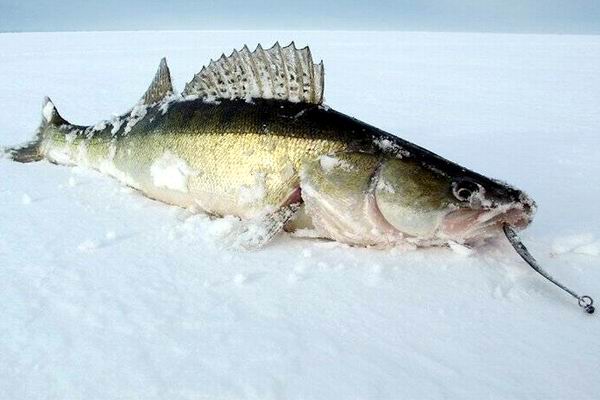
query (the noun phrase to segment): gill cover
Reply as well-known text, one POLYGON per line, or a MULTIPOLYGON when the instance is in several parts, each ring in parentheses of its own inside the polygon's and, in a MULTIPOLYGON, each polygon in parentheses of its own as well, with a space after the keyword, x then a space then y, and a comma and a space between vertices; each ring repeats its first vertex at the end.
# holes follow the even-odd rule
POLYGON ((422 166, 418 162, 406 159, 388 158, 383 161, 379 171, 375 188, 375 196, 378 207, 382 215, 394 228, 407 235, 422 238, 433 238, 447 212, 451 201, 449 197, 451 186, 450 180, 444 176, 422 166))
POLYGON ((374 178, 377 174, 380 163, 380 157, 371 154, 359 153, 340 153, 331 155, 325 155, 312 162, 306 163, 301 173, 301 181, 302 197, 305 204, 306 212, 311 218, 315 227, 320 235, 340 242, 373 246, 382 246, 389 245, 400 239, 393 227, 384 220, 377 209, 374 194, 374 178))

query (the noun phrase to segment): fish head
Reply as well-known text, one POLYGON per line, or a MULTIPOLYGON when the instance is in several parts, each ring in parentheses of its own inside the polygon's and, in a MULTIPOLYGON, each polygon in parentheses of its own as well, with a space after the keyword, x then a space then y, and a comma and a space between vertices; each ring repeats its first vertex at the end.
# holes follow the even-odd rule
POLYGON ((535 203, 523 192, 503 182, 485 177, 444 160, 438 160, 434 165, 424 160, 393 158, 383 160, 378 174, 375 192, 376 202, 380 212, 387 222, 406 236, 429 241, 456 241, 464 244, 479 239, 492 237, 502 233, 502 224, 508 224, 517 229, 523 229, 531 222, 535 209, 535 203))
POLYGON ((474 239, 496 236, 502 233, 502 225, 507 224, 518 230, 526 228, 532 221, 536 208, 535 202, 524 192, 504 182, 498 180, 487 178, 469 171, 465 173, 454 177, 451 184, 451 192, 453 197, 452 210, 445 215, 438 235, 458 241, 469 241, 474 239))

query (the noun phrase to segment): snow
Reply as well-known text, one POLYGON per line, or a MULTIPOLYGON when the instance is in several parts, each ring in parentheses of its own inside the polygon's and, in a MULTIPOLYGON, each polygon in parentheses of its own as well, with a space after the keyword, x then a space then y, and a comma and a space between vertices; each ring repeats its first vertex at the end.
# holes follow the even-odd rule
POLYGON ((379 148, 384 151, 389 152, 397 151, 398 155, 398 157, 407 156, 409 155, 408 151, 399 148, 399 146, 395 143, 388 139, 383 138, 379 138, 374 140, 374 144, 379 148))
POLYGON ((256 173, 254 177, 256 181, 250 185, 242 185, 239 190, 239 197, 240 203, 246 205, 250 205, 264 199, 267 194, 266 183, 266 176, 262 173, 256 173))
POLYGON ((51 101, 47 100, 44 105, 42 111, 42 115, 45 120, 45 121, 50 122, 55 112, 55 107, 51 101))
POLYGON ((584 254, 594 256, 600 256, 600 240, 595 238, 593 234, 589 233, 584 234, 570 235, 555 241, 552 246, 552 254, 559 255, 571 252, 579 254, 584 254))
POLYGON ((471 256, 474 252, 474 250, 470 247, 453 241, 449 241, 448 244, 450 249, 456 253, 457 254, 464 256, 471 256))
POLYGON ((120 129, 123 123, 124 121, 125 123, 125 118, 121 118, 120 116, 114 116, 110 123, 112 124, 111 135, 113 135, 114 136, 120 129))
MULTIPOLYGON (((600 388, 598 377, 600 317, 581 313, 574 300, 546 282, 519 259, 505 239, 500 239, 466 254, 463 248, 404 249, 380 250, 348 247, 338 243, 283 235, 262 250, 248 252, 228 248, 220 241, 238 226, 237 219, 214 219, 152 201, 96 172, 44 163, 20 164, 0 158, 0 398, 291 399, 493 398, 596 398, 600 388)), ((40 120, 40 99, 50 94, 67 120, 88 125, 129 109, 145 91, 162 56, 167 56, 175 82, 181 87, 210 59, 235 47, 295 40, 298 47, 309 43, 315 59, 325 59, 327 103, 334 108, 410 140, 488 176, 500 178, 528 191, 539 206, 534 224, 521 234, 529 249, 552 275, 580 293, 600 299, 600 208, 600 136, 600 36, 344 32, 115 32, 0 34, 0 145, 31 140, 40 120)))
POLYGON ((77 134, 75 131, 71 131, 71 132, 65 134, 65 140, 67 144, 73 144, 73 143, 77 138, 77 134))
POLYGON ((377 190, 384 192, 391 193, 395 193, 395 190, 393 186, 383 178, 379 178, 377 182, 377 190))
POLYGON ((188 193, 188 177, 195 174, 185 161, 168 151, 164 151, 166 152, 151 165, 150 170, 154 185, 158 187, 162 187, 185 193, 188 193))
POLYGON ((344 161, 332 156, 324 155, 319 158, 320 165, 323 171, 329 174, 334 168, 338 167, 343 169, 348 170, 352 169, 352 167, 348 162, 344 161))
POLYGON ((171 104, 178 101, 184 101, 184 99, 178 94, 172 94, 162 100, 162 104, 160 105, 159 109, 163 115, 166 114, 171 104))
MULTIPOLYGON (((137 104, 132 110, 128 117, 127 123, 124 130, 124 134, 128 134, 138 122, 146 115, 148 106, 144 104, 137 104)), ((118 131, 115 124, 114 128, 118 131)))
POLYGON ((30 196, 28 194, 24 193, 21 198, 22 203, 23 205, 27 205, 31 204, 32 200, 30 196))
POLYGON ((103 131, 107 126, 107 121, 103 120, 97 123, 92 127, 92 131, 103 131))

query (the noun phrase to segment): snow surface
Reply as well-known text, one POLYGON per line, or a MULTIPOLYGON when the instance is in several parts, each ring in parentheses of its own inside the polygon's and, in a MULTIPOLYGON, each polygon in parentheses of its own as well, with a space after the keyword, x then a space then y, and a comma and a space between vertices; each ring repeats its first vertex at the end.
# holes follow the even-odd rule
MULTIPOLYGON (((282 236, 261 251, 229 250, 220 239, 236 229, 236 219, 213 220, 153 201, 96 172, 42 162, 26 165, 0 160, 0 399, 82 398, 87 399, 242 399, 552 398, 595 399, 600 391, 600 316, 583 314, 571 299, 523 264, 504 239, 474 250, 458 247, 407 251, 352 248, 331 242, 282 236)), ((0 144, 6 145, 30 140, 40 121, 42 98, 50 94, 62 116, 75 123, 92 124, 130 109, 145 91, 162 56, 167 56, 175 83, 181 88, 206 62, 245 44, 269 46, 276 40, 310 46, 315 59, 325 59, 327 105, 399 135, 476 170, 526 189, 539 205, 536 221, 522 236, 528 246, 550 273, 580 293, 600 299, 600 134, 600 36, 334 32, 115 32, 87 33, 0 34, 0 144)))

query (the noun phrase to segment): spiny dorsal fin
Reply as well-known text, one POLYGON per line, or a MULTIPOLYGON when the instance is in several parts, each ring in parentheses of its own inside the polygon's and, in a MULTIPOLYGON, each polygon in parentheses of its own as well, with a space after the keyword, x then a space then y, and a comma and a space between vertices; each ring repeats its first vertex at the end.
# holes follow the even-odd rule
POLYGON ((162 58, 155 76, 152 82, 146 92, 140 100, 140 104, 150 105, 155 103, 174 93, 173 90, 170 74, 165 58, 162 58))
POLYGON ((42 126, 50 125, 54 125, 58 126, 63 125, 68 123, 58 112, 55 106, 49 97, 45 97, 43 102, 42 113, 42 126))
POLYGON ((224 54, 216 61, 211 61, 186 85, 183 96, 196 95, 203 99, 211 100, 216 99, 248 99, 257 98, 272 99, 319 104, 323 103, 324 71, 322 60, 319 64, 314 64, 309 48, 296 49, 294 42, 282 48, 277 41, 274 46, 265 51, 259 43, 256 49, 251 53, 246 45, 239 51, 235 50, 228 58, 224 54))

